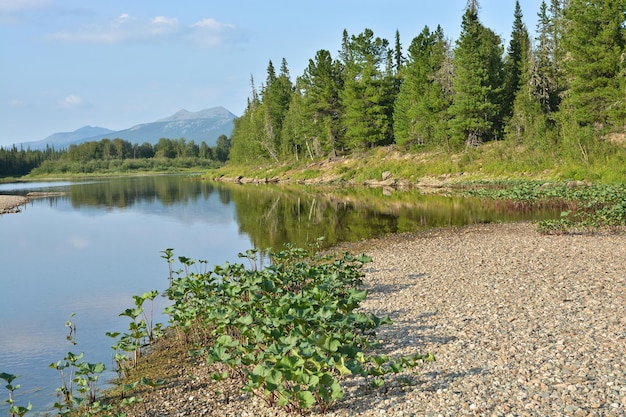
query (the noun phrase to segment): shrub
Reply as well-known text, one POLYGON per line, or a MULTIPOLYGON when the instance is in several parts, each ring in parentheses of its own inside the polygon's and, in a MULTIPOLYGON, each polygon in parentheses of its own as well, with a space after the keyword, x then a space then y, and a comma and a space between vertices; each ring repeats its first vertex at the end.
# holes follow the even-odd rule
MULTIPOLYGON (((166 293, 173 303, 166 309, 172 325, 186 342, 195 344, 195 353, 204 355, 208 364, 219 363, 228 370, 213 374, 213 379, 240 378, 246 391, 260 395, 271 405, 281 406, 292 412, 302 412, 316 404, 322 412, 344 395, 338 379, 343 376, 364 376, 376 387, 384 384, 384 375, 404 371, 434 357, 420 354, 395 359, 382 355, 374 355, 368 352, 377 346, 375 331, 380 325, 392 323, 388 317, 381 318, 357 310, 368 293, 358 288, 362 282, 361 267, 372 259, 364 255, 356 256, 346 253, 336 258, 288 246, 285 251, 270 254, 271 265, 261 270, 245 268, 243 264, 226 264, 206 273, 189 273, 190 259, 181 257, 186 272, 179 271, 166 293)), ((257 251, 250 251, 241 257, 249 258, 255 266, 257 251)), ((173 254, 169 249, 164 256, 172 266, 173 254)))

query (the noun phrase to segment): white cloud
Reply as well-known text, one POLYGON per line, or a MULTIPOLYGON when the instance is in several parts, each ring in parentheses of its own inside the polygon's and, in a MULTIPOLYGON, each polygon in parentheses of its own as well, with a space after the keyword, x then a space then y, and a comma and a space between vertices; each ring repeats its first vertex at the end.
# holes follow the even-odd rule
POLYGON ((221 22, 212 18, 206 18, 190 25, 183 25, 176 17, 158 16, 151 18, 138 18, 124 13, 109 21, 86 24, 79 28, 60 31, 47 36, 50 40, 73 43, 106 44, 114 44, 128 42, 144 42, 158 40, 187 40, 203 46, 218 46, 234 38, 237 31, 234 25, 221 22))
POLYGON ((205 18, 191 25, 192 32, 191 37, 195 43, 210 47, 223 45, 228 42, 236 36, 236 29, 235 25, 220 22, 212 18, 205 18))
POLYGON ((116 18, 104 23, 93 23, 85 25, 77 29, 57 32, 48 36, 49 39, 65 42, 78 43, 107 44, 112 44, 133 41, 143 41, 163 37, 174 34, 178 31, 179 23, 177 19, 160 16, 151 19, 135 18, 124 12, 116 18))
POLYGON ((174 18, 169 18, 161 16, 158 16, 153 19, 151 19, 152 23, 156 24, 167 25, 174 27, 178 25, 178 19, 174 18))
POLYGON ((192 25, 192 27, 199 27, 204 29, 208 29, 213 31, 220 32, 229 29, 233 29, 236 27, 231 24, 225 24, 218 21, 212 18, 206 18, 192 25))
POLYGON ((59 102, 60 106, 64 108, 74 108, 85 107, 87 104, 84 99, 78 96, 74 95, 69 95, 59 102))
POLYGON ((36 12, 50 9, 52 6, 51 0, 0 0, 0 25, 19 25, 25 23, 25 16, 32 12, 36 12))
POLYGON ((0 0, 0 13, 13 13, 18 12, 35 10, 48 8, 51 4, 51 0, 0 0))

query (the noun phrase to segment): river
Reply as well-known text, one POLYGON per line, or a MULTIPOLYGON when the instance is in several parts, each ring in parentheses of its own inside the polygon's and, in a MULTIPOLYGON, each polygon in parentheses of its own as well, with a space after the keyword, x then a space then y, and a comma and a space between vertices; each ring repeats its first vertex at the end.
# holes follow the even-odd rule
MULTIPOLYGON (((417 192, 387 193, 382 190, 321 190, 312 188, 214 184, 185 176, 147 176, 95 180, 0 184, 0 194, 24 194, 32 191, 56 193, 51 196, 33 199, 18 214, 0 215, 0 371, 21 376, 14 382, 22 385, 16 392, 16 404, 24 405, 31 401, 35 412, 50 411, 56 397, 55 388, 61 385, 60 375, 48 365, 63 359, 67 352, 84 353, 87 362, 103 362, 109 370, 103 375, 104 380, 113 378, 111 340, 105 332, 127 330, 128 318, 118 316, 123 310, 134 306, 132 296, 152 290, 163 291, 168 285, 168 265, 161 257, 165 249, 173 248, 175 255, 206 261, 212 266, 243 261, 237 255, 251 248, 281 248, 287 241, 301 246, 323 236, 327 244, 371 238, 377 235, 468 223, 524 220, 558 216, 558 213, 540 212, 510 213, 493 204, 469 199, 422 195, 417 192), (76 325, 76 346, 67 341, 69 319, 76 325)), ((168 300, 160 296, 155 299, 156 320, 167 325, 167 318, 160 314, 168 300)), ((0 404, 0 415, 6 415, 8 406, 0 404)), ((8 397, 0 390, 0 401, 8 397)))

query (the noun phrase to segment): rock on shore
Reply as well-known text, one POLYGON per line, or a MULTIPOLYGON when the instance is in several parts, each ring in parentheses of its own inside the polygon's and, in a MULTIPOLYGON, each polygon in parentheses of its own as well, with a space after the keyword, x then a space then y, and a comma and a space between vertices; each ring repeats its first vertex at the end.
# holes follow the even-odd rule
MULTIPOLYGON (((385 353, 396 355, 433 352, 438 361, 425 364, 414 371, 390 379, 384 389, 367 389, 363 380, 351 379, 344 381, 345 398, 332 407, 329 416, 624 416, 626 412, 626 235, 580 235, 546 236, 538 234, 532 224, 482 225, 392 236, 344 246, 351 253, 365 253, 373 257, 373 263, 366 265, 365 285, 371 292, 362 307, 380 316, 390 315, 395 324, 380 329, 379 336, 385 353)), ((259 398, 232 391, 232 396, 211 380, 204 364, 182 365, 183 360, 177 364, 179 378, 162 389, 149 393, 133 415, 246 416, 285 416, 282 410, 266 408, 259 398)))
POLYGON ((26 204, 29 200, 27 197, 10 195, 0 195, 0 214, 11 213, 19 212, 19 206, 26 204))

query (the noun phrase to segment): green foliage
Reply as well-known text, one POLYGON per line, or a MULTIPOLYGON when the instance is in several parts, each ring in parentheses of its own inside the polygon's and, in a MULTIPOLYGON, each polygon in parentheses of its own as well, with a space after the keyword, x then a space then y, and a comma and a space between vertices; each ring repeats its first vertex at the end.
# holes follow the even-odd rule
POLYGON ((500 39, 493 31, 483 26, 479 21, 477 8, 469 4, 463 17, 462 30, 454 52, 453 65, 455 69, 453 102, 449 109, 451 117, 450 123, 452 142, 458 144, 465 144, 471 146, 476 146, 486 141, 499 137, 502 124, 503 63, 501 59, 503 52, 500 39))
POLYGON ((596 126, 599 130, 610 131, 611 126, 624 129, 626 114, 626 103, 622 88, 624 61, 626 50, 626 0, 608 1, 596 0, 592 1, 570 0, 565 11, 567 26, 563 39, 565 49, 570 58, 566 60, 567 73, 570 77, 570 86, 566 101, 567 106, 571 107, 574 120, 582 126, 596 126))
POLYGON ((307 156, 312 158, 336 151, 343 146, 343 130, 341 124, 340 117, 343 112, 339 96, 343 83, 342 74, 343 68, 340 62, 333 60, 329 50, 320 50, 316 53, 315 60, 310 60, 304 74, 298 78, 295 91, 286 117, 282 135, 283 139, 282 147, 284 156, 307 156))
POLYGON ((143 348, 152 344, 163 334, 161 323, 155 325, 153 321, 153 312, 154 299, 158 296, 158 291, 153 290, 139 295, 133 296, 135 306, 126 309, 118 315, 129 317, 131 320, 128 327, 128 333, 111 332, 107 332, 106 335, 114 339, 115 343, 111 346, 115 353, 113 357, 116 365, 116 371, 120 379, 128 375, 131 369, 137 366, 138 361, 141 356, 143 348), (148 312, 144 307, 145 302, 150 301, 150 307, 148 312))
POLYGON ((265 118, 264 123, 265 129, 271 144, 271 148, 275 154, 279 153, 283 138, 281 137, 283 122, 289 108, 293 91, 293 86, 291 82, 286 60, 283 58, 279 75, 276 76, 272 62, 270 61, 268 67, 268 76, 262 94, 263 107, 265 111, 265 118))
POLYGON ((508 118, 512 117, 514 103, 521 87, 528 82, 530 69, 528 64, 530 59, 531 45, 529 34, 523 22, 523 16, 519 1, 516 0, 514 16, 513 28, 509 45, 505 59, 504 68, 504 78, 505 82, 504 89, 504 95, 505 117, 508 118))
POLYGON ((235 120, 232 136, 232 144, 230 156, 230 160, 237 163, 244 163, 268 160, 271 156, 273 152, 276 157, 276 150, 273 142, 268 136, 268 132, 265 128, 266 124, 266 112, 252 81, 252 99, 249 100, 243 115, 235 120))
POLYGON ((541 221, 538 225, 539 230, 545 233, 560 233, 622 228, 626 227, 626 185, 622 184, 604 185, 592 185, 585 183, 573 181, 561 183, 524 182, 510 182, 501 187, 484 187, 478 190, 467 191, 467 195, 511 201, 522 206, 535 205, 561 207, 563 210, 560 219, 541 221))
POLYGON ((450 54, 448 42, 444 38, 443 31, 440 27, 432 34, 427 26, 413 41, 409 49, 409 57, 406 66, 403 70, 403 80, 394 107, 394 128, 395 140, 398 145, 441 145, 447 143, 447 111, 450 105, 450 88, 443 74, 449 66, 450 54))
MULTIPOLYGON (((433 34, 427 28, 411 43, 408 60, 403 56, 398 32, 393 50, 387 40, 375 37, 370 28, 352 37, 344 30, 338 59, 334 60, 328 51, 320 50, 297 82, 286 113, 273 110, 286 108, 287 104, 277 105, 269 92, 261 99, 254 90, 246 112, 237 122, 233 136, 233 163, 254 164, 269 162, 313 160, 329 154, 353 152, 394 143, 406 149, 416 146, 430 150, 452 153, 496 139, 507 138, 511 149, 520 144, 538 155, 557 154, 573 164, 579 163, 581 154, 585 165, 603 145, 597 145, 611 135, 622 134, 626 117, 625 11, 624 0, 611 2, 550 0, 541 4, 533 43, 524 24, 521 7, 516 1, 512 33, 506 56, 500 37, 479 21, 477 1, 469 1, 462 19, 462 30, 453 52, 439 27, 433 34), (576 129, 592 126, 591 134, 576 129), (275 130, 281 120, 282 132, 275 130)), ((511 161, 495 160, 492 165, 507 166, 511 161)), ((279 77, 268 75, 268 85, 277 83, 279 77)), ((539 163, 525 161, 526 165, 544 165, 545 156, 539 163)))
POLYGON ((363 33, 351 36, 344 45, 344 54, 343 61, 344 69, 343 88, 340 92, 341 105, 344 109, 343 124, 345 131, 345 139, 347 147, 358 150, 370 147, 389 144, 393 142, 393 105, 396 95, 394 78, 387 70, 391 54, 388 41, 378 37, 374 38, 374 32, 370 29, 365 29, 363 33))
POLYGON ((352 374, 376 379, 411 368, 426 360, 433 360, 432 355, 416 355, 397 359, 367 353, 376 346, 375 329, 391 320, 358 311, 359 306, 368 293, 358 289, 362 279, 361 267, 372 260, 365 255, 355 256, 346 253, 337 258, 288 245, 284 251, 269 254, 271 265, 261 270, 256 269, 257 251, 250 251, 239 256, 249 259, 253 268, 247 270, 243 264, 226 264, 208 272, 178 274, 166 292, 173 304, 165 310, 170 316, 170 323, 184 340, 195 345, 195 354, 203 354, 209 364, 223 364, 229 370, 214 373, 214 379, 237 378, 244 382, 244 390, 261 396, 272 406, 284 407, 290 412, 300 413, 316 404, 322 412, 344 395, 338 380, 352 374))
POLYGON ((5 388, 7 389, 8 393, 8 399, 4 401, 10 406, 9 413, 11 417, 19 416, 20 417, 24 416, 27 412, 31 410, 32 406, 30 403, 25 407, 16 405, 14 398, 16 389, 17 391, 21 386, 18 384, 13 384, 13 381, 19 377, 19 375, 15 375, 3 372, 0 373, 0 378, 6 382, 5 388))
MULTIPOLYGON (((69 351, 66 356, 61 360, 52 363, 48 366, 57 371, 61 379, 62 385, 57 388, 58 401, 54 405, 60 416, 71 416, 76 410, 88 416, 89 414, 107 410, 109 408, 96 401, 98 392, 97 385, 100 375, 105 371, 105 367, 104 363, 90 363, 83 360, 84 353, 76 354, 69 351)), ((75 323, 70 319, 75 315, 74 312, 66 323, 69 333, 66 338, 72 345, 76 345, 76 328, 75 323)))
POLYGON ((225 137, 220 137, 215 147, 208 147, 204 141, 199 147, 193 140, 187 141, 183 138, 175 140, 163 138, 154 146, 147 142, 141 145, 131 143, 121 139, 105 139, 70 146, 67 150, 55 150, 49 147, 44 151, 19 150, 15 147, 6 150, 0 146, 0 177, 31 175, 35 176, 73 174, 102 174, 123 173, 131 171, 167 171, 194 168, 216 168, 222 165, 228 158, 230 150, 230 140, 225 137))

